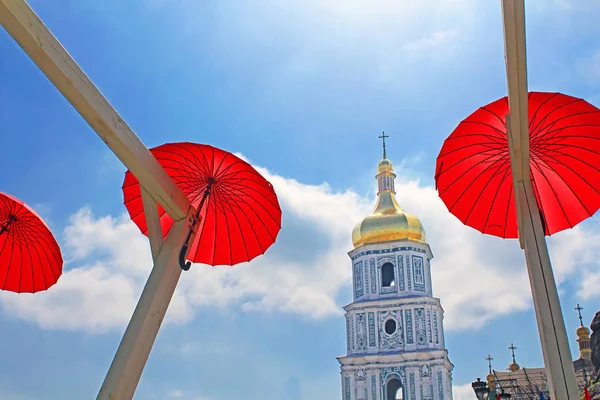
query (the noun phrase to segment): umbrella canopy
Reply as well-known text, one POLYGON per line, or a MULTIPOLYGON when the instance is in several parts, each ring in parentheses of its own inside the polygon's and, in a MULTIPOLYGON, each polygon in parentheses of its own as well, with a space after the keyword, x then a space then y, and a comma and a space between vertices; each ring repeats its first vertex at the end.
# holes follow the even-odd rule
POLYGON ((5 193, 0 193, 0 289, 19 293, 26 292, 33 293, 46 290, 57 282, 62 273, 63 260, 59 246, 48 227, 38 215, 23 202, 5 193))
MULTIPOLYGON (((546 234, 550 235, 574 226, 597 211, 600 205, 600 110, 581 99, 557 93, 530 92, 528 97, 531 177, 537 202, 541 211, 546 234)), ((518 230, 505 115, 509 114, 508 99, 504 97, 479 109, 461 122, 444 143, 436 162, 436 184, 440 197, 451 212, 465 224, 485 233, 505 238, 518 238, 518 230)))
MULTIPOLYGON (((161 165, 186 195, 197 210, 201 219, 194 241, 190 244, 187 258, 194 262, 212 265, 233 265, 251 260, 264 252, 274 243, 281 226, 281 212, 277 197, 272 185, 249 164, 233 154, 208 145, 185 142, 164 144, 150 150, 161 165)), ((131 172, 127 170, 123 186, 125 205, 131 218, 144 234, 148 235, 139 182, 131 172)), ((159 214, 163 237, 166 236, 173 222, 170 216, 159 206, 159 214)))

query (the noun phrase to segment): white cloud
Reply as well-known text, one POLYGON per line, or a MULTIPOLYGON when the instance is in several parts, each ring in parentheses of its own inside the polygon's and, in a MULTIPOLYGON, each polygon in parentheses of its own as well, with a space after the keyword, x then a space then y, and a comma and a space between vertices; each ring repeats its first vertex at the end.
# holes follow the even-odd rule
POLYGON ((167 395, 168 398, 181 398, 185 395, 179 390, 174 390, 170 392, 167 395))
POLYGON ((438 46, 442 45, 446 43, 457 34, 455 30, 448 30, 446 31, 440 31, 434 32, 414 42, 408 43, 403 46, 405 50, 412 51, 420 51, 429 50, 438 46))
POLYGON ((471 384, 464 384, 466 385, 454 386, 453 387, 453 400, 474 400, 477 398, 476 397, 471 386, 471 384))
MULTIPOLYGON (((353 225, 369 212, 373 203, 372 196, 361 196, 351 191, 335 192, 326 185, 308 185, 259 169, 275 186, 284 212, 283 229, 276 244, 265 255, 251 262, 231 268, 196 265, 183 274, 167 316, 167 323, 187 322, 199 307, 237 307, 246 312, 292 312, 307 318, 322 318, 339 314, 347 298, 339 299, 342 288, 350 289, 350 262, 346 254, 351 247, 350 235, 353 225)), ((95 217, 90 210, 84 209, 74 215, 64 233, 64 250, 71 264, 78 264, 75 268, 67 269, 57 284, 48 291, 31 296, 0 292, 0 302, 5 312, 35 322, 44 328, 82 330, 97 332, 123 328, 130 317, 149 272, 151 260, 147 240, 127 217, 95 217)), ((530 291, 522 252, 516 240, 509 241, 483 235, 463 225, 447 211, 433 187, 397 179, 398 200, 404 208, 420 217, 426 229, 435 258, 432 263, 435 294, 443 300, 446 329, 457 330, 478 327, 497 316, 528 309, 530 305, 530 291)), ((559 234, 550 241, 554 266, 559 282, 573 274, 579 265, 597 266, 598 254, 593 250, 599 234, 581 228, 559 234)), ((583 289, 591 296, 600 284, 600 277, 590 272, 583 289)))

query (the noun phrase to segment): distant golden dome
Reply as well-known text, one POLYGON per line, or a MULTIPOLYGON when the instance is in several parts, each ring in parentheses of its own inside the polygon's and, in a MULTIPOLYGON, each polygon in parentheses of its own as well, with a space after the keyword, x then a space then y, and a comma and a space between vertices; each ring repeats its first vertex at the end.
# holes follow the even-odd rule
POLYGON ((423 243, 427 243, 426 234, 421 224, 417 217, 403 210, 397 202, 395 197, 394 184, 394 180, 396 176, 393 172, 393 165, 387 158, 383 158, 378 165, 378 173, 376 177, 379 185, 378 198, 374 211, 355 226, 352 235, 352 240, 355 248, 365 244, 404 239, 407 239, 423 243))
POLYGON ((577 336, 580 337, 587 337, 590 335, 590 331, 588 328, 584 326, 580 326, 576 331, 577 336))
POLYGON ((515 372, 520 370, 520 367, 518 363, 514 362, 513 363, 509 365, 509 369, 511 372, 515 372))
POLYGON ((378 173, 385 172, 393 172, 393 166, 391 162, 391 161, 386 158, 384 158, 379 162, 378 166, 377 171, 378 169, 378 173))

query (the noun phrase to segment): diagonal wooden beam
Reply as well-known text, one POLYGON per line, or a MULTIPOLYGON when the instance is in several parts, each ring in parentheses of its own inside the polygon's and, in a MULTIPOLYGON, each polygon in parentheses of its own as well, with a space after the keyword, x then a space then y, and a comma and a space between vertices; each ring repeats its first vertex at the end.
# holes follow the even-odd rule
POLYGON ((171 179, 145 146, 107 100, 99 91, 49 30, 24 0, 0 0, 0 23, 79 113, 129 170, 133 173, 155 202, 161 205, 168 214, 175 220, 183 219, 187 214, 190 207, 189 200, 171 179))
POLYGON ((530 174, 528 116, 528 92, 527 71, 525 29, 524 4, 522 0, 509 0, 502 2, 506 70, 511 129, 516 146, 514 150, 517 162, 514 168, 518 179, 528 179, 530 174))
POLYGON ((550 259, 539 207, 536 199, 530 174, 527 73, 524 0, 502 0, 503 22, 509 109, 510 114, 507 118, 507 128, 513 175, 513 183, 519 228, 519 240, 524 251, 541 345, 549 386, 551 399, 578 400, 579 394, 557 288, 550 259))

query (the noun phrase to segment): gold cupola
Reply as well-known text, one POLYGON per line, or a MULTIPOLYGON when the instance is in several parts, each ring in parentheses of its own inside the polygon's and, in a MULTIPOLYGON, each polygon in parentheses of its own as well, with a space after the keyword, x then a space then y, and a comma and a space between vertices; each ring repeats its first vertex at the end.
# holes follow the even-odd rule
POLYGON ((355 248, 360 246, 366 244, 405 239, 411 240, 422 243, 426 243, 427 241, 425 232, 418 218, 402 209, 396 200, 394 182, 396 176, 393 172, 393 166, 390 160, 387 160, 385 146, 385 137, 384 135, 383 159, 378 163, 376 179, 378 180, 378 196, 376 205, 374 211, 355 226, 352 233, 352 240, 355 248))
POLYGON ((576 329, 577 340, 579 347, 580 355, 580 359, 591 360, 591 353, 592 353, 590 340, 590 329, 583 325, 583 320, 581 314, 582 307, 578 304, 575 309, 576 311, 577 309, 580 322, 580 326, 576 329))
POLYGON ((511 345, 509 347, 512 353, 512 363, 508 366, 508 370, 511 372, 516 372, 520 370, 520 366, 519 365, 516 361, 515 358, 515 354, 514 350, 518 349, 516 348, 512 342, 511 345))

